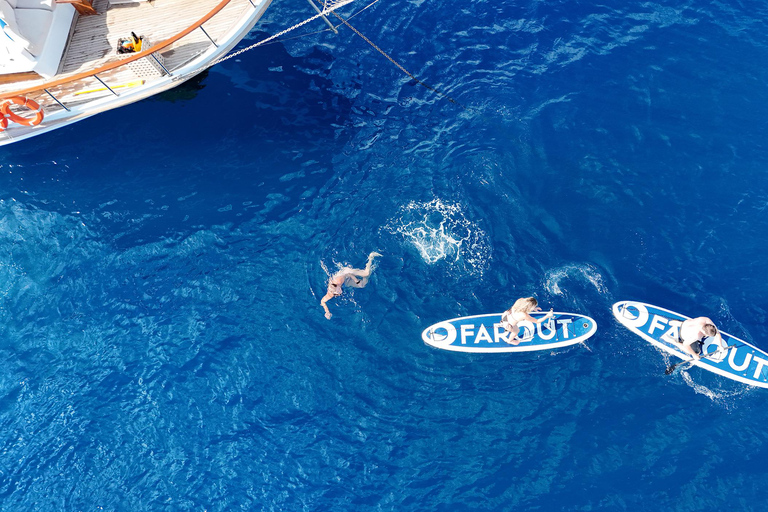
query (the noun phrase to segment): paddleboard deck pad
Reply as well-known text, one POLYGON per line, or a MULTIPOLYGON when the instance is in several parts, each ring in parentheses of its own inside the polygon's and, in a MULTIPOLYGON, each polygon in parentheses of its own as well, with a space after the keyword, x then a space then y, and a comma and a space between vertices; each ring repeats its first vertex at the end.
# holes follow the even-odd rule
POLYGON ((683 350, 679 338, 679 327, 688 317, 672 311, 645 303, 630 301, 622 301, 613 305, 613 314, 617 320, 635 334, 659 348, 684 360, 691 360, 692 364, 714 373, 733 380, 759 387, 768 388, 768 354, 744 341, 721 331, 722 344, 717 344, 712 336, 702 341, 702 359, 694 362, 691 356, 683 350))
MULTIPOLYGON (((436 323, 423 331, 422 338, 425 343, 436 348, 452 351, 480 353, 507 352, 522 352, 553 349, 583 342, 594 334, 597 328, 595 321, 589 317, 577 314, 556 312, 553 317, 539 324, 528 321, 519 322, 518 326, 520 330, 518 336, 522 340, 516 345, 512 341, 513 336, 501 326, 501 313, 462 317, 436 323)), ((538 319, 545 316, 546 312, 531 313, 532 317, 538 319)))

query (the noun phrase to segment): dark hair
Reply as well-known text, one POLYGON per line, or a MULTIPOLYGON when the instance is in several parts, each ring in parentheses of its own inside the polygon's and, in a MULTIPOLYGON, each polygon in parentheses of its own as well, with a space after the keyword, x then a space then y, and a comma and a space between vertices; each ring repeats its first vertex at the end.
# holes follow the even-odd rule
POLYGON ((715 336, 717 333, 717 328, 712 324, 705 324, 702 329, 703 332, 708 336, 715 336))

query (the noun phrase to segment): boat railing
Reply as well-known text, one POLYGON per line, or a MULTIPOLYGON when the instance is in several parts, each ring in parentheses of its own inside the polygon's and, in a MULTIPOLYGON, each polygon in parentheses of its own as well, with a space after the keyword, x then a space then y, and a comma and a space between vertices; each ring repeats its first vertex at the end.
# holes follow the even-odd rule
MULTIPOLYGON (((21 97, 31 100, 39 105, 47 115, 63 110, 69 111, 76 106, 106 96, 110 97, 119 96, 139 85, 162 79, 173 78, 176 72, 194 59, 212 48, 218 48, 217 39, 203 26, 230 4, 240 4, 246 9, 246 2, 254 9, 258 9, 258 4, 252 0, 221 0, 216 6, 197 21, 175 35, 138 52, 119 55, 115 59, 96 68, 73 74, 22 89, 0 93, 0 101, 14 97, 21 97), (163 59, 163 51, 174 50, 168 53, 174 54, 172 59, 163 59), (197 39, 185 46, 183 40, 197 39), (141 69, 150 71, 141 77, 141 69)), ((11 105, 15 109, 19 108, 11 105)))

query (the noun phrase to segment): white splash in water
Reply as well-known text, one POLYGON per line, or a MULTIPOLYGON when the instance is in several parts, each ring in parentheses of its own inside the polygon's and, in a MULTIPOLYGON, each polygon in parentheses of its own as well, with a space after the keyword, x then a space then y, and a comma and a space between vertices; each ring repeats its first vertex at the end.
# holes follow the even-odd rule
POLYGON ((733 403, 734 399, 749 392, 752 387, 740 385, 733 390, 727 390, 721 389, 716 391, 694 381, 689 371, 691 367, 681 369, 680 373, 685 383, 693 389, 697 393, 705 396, 714 402, 729 408, 733 403))
POLYGON ((715 402, 718 399, 722 398, 722 395, 711 390, 705 386, 695 383, 690 375, 686 369, 681 369, 680 373, 686 383, 687 384, 694 389, 695 392, 706 396, 715 402))
POLYGON ((411 202, 401 207, 398 216, 386 225, 385 229, 391 233, 401 235, 409 244, 415 248, 426 263, 431 265, 443 260, 453 267, 460 267, 472 274, 481 275, 485 269, 490 255, 490 245, 484 232, 475 224, 466 218, 462 205, 455 203, 445 203, 438 198, 428 202, 411 202))
POLYGON ((726 389, 715 390, 694 381, 691 371, 707 373, 704 370, 698 369, 689 362, 681 362, 676 358, 672 358, 669 353, 659 350, 664 359, 666 366, 670 366, 674 362, 680 364, 678 371, 684 382, 698 394, 705 396, 715 403, 729 409, 734 405, 736 399, 756 388, 739 384, 735 386, 730 390, 726 389))
POLYGON ((564 294, 560 286, 562 280, 568 278, 580 278, 592 284, 597 291, 602 294, 607 293, 607 288, 601 275, 597 268, 589 264, 570 264, 559 268, 548 271, 545 280, 545 286, 548 292, 555 295, 562 295, 564 294))

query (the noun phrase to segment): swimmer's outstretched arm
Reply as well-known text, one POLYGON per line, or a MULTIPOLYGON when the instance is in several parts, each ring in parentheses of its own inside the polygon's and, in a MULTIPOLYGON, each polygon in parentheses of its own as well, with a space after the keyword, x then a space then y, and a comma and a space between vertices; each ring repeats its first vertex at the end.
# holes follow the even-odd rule
POLYGON ((322 307, 325 311, 325 317, 330 320, 332 316, 332 315, 329 309, 326 304, 326 303, 334 297, 332 293, 328 293, 321 299, 321 303, 320 303, 322 307))
POLYGON ((550 318, 554 316, 552 310, 550 310, 545 316, 539 319, 534 318, 530 315, 528 313, 524 313, 525 315, 525 320, 529 321, 536 324, 539 324, 550 318))
POLYGON ((716 334, 714 337, 715 344, 720 347, 726 346, 724 342, 723 342, 720 330, 718 329, 716 334))

